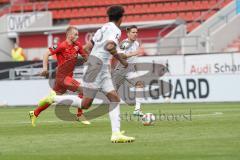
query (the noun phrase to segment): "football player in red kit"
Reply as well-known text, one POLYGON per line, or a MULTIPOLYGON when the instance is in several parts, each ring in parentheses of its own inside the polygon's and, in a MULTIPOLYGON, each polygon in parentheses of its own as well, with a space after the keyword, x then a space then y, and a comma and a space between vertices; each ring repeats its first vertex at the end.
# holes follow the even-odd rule
MULTIPOLYGON (((66 40, 51 48, 49 48, 48 52, 45 53, 43 59, 43 70, 41 73, 42 76, 48 76, 48 60, 50 56, 55 55, 56 55, 57 59, 57 68, 56 72, 55 83, 53 87, 53 91, 46 97, 40 100, 38 106, 34 111, 30 111, 29 114, 32 123, 32 127, 36 125, 35 122, 37 118, 42 111, 46 109, 53 103, 54 103, 54 96, 63 94, 68 90, 74 92, 78 92, 80 96, 81 94, 82 96, 82 87, 81 87, 79 82, 73 78, 73 72, 75 67, 77 63, 78 56, 80 55, 83 59, 83 61, 87 61, 87 56, 86 52, 87 50, 86 46, 81 47, 83 46, 78 42, 78 31, 76 27, 72 26, 71 26, 67 28, 66 33, 66 40)), ((91 123, 84 119, 83 115, 82 116, 82 111, 79 107, 78 110, 77 117, 79 117, 79 118, 83 124, 89 124, 91 123), (82 120, 80 117, 83 117, 83 118, 82 120)))

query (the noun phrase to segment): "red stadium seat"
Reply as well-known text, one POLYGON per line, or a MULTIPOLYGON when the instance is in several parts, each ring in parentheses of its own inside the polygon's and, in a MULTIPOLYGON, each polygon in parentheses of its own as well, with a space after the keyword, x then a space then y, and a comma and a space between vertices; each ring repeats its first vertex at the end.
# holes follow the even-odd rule
POLYGON ((33 5, 23 5, 23 10, 25 11, 29 11, 27 12, 33 11, 33 5))
POLYGON ((66 9, 68 10, 65 10, 63 17, 64 15, 64 18, 71 18, 72 17, 72 13, 70 9, 66 9))
POLYGON ((216 4, 216 2, 212 1, 203 1, 201 4, 202 7, 199 9, 210 9, 210 8, 215 6, 216 4))
POLYGON ((78 9, 73 9, 71 13, 71 17, 74 18, 78 17, 79 16, 78 9))
POLYGON ((171 11, 175 11, 178 10, 179 4, 177 3, 172 3, 171 6, 171 11))
POLYGON ((202 8, 203 7, 201 2, 200 1, 196 1, 192 4, 194 5, 192 6, 194 10, 198 10, 202 8))
POLYGON ((5 4, 10 3, 10 0, 0 0, 0 4, 5 4))
POLYGON ((78 20, 77 19, 74 19, 70 20, 69 24, 72 25, 77 25, 78 24, 78 20))
POLYGON ((55 9, 56 8, 56 4, 54 3, 57 3, 53 1, 48 3, 48 8, 51 9, 55 9))
POLYGON ((186 12, 181 15, 180 13, 180 17, 184 19, 186 21, 190 21, 194 18, 192 18, 193 16, 192 12, 186 12))
POLYGON ((177 19, 177 13, 176 12, 172 12, 171 14, 170 12, 169 19, 177 19))
POLYGON ((63 19, 65 14, 65 11, 63 10, 59 10, 58 13, 58 18, 63 19))
MULTIPOLYGON (((44 1, 48 3, 48 9, 53 12, 53 20, 60 20, 69 19, 71 23, 76 23, 76 19, 72 22, 70 18, 82 18, 87 17, 92 18, 93 22, 98 21, 93 17, 100 18, 100 22, 104 21, 101 17, 106 17, 106 8, 113 4, 123 4, 125 8, 127 17, 125 18, 129 21, 134 21, 140 18, 140 20, 146 20, 173 19, 179 16, 190 22, 198 17, 195 13, 205 12, 210 8, 216 5, 219 1, 215 0, 191 0, 187 1, 171 0, 118 0, 53 0, 49 1, 45 0, 40 1, 29 1, 33 3, 30 3, 23 8, 24 11, 33 11, 35 5, 37 10, 44 10, 44 1)), ((12 12, 21 12, 21 6, 17 5, 13 5, 11 8, 12 12)), ((233 0, 226 0, 222 5, 222 7, 232 1, 233 0)), ((78 20, 81 22, 86 20, 78 20)))
POLYGON ((184 2, 180 2, 178 7, 178 11, 187 11, 188 10, 187 6, 187 2, 185 0, 184 2))
POLYGON ((193 20, 195 20, 201 17, 201 12, 197 11, 196 11, 194 12, 193 13, 193 20))
POLYGON ((21 6, 19 5, 12 5, 10 9, 11 11, 12 12, 21 11, 21 6))
POLYGON ((56 10, 52 11, 52 15, 53 19, 57 19, 58 17, 58 12, 59 11, 56 10))
POLYGON ((100 23, 106 23, 107 22, 107 18, 105 17, 100 17, 99 20, 100 23))

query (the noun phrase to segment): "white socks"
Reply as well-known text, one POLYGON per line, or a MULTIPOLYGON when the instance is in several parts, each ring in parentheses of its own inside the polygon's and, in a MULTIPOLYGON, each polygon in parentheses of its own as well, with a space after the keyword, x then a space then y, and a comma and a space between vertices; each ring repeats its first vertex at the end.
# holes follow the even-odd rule
MULTIPOLYGON (((109 109, 109 115, 111 123, 112 131, 113 133, 118 132, 120 132, 120 103, 118 102, 110 102, 109 109)), ((54 97, 54 102, 60 104, 66 105, 70 105, 76 107, 81 108, 81 104, 82 100, 77 96, 71 95, 58 95, 54 97)))
POLYGON ((140 110, 141 108, 141 98, 136 98, 135 110, 140 110))
POLYGON ((71 95, 58 95, 54 97, 54 102, 55 102, 61 105, 61 104, 64 105, 69 105, 75 107, 81 108, 81 105, 82 99, 77 96, 71 95))
POLYGON ((119 132, 120 132, 120 103, 116 102, 110 102, 109 111, 109 115, 111 123, 112 131, 112 133, 119 132))

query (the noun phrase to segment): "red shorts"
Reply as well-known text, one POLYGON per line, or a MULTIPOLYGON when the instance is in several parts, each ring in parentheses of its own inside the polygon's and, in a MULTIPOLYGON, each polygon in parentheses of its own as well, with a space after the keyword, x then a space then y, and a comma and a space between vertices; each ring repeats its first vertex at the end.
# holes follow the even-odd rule
POLYGON ((64 94, 67 90, 74 92, 76 92, 80 85, 80 83, 72 77, 68 76, 64 78, 57 78, 55 79, 55 83, 53 89, 56 93, 60 94, 64 94))

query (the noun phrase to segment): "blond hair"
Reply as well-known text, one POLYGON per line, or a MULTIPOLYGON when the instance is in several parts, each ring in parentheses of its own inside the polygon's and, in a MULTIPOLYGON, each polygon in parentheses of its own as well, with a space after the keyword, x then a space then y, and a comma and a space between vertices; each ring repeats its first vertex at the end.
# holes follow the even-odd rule
POLYGON ((77 27, 73 26, 69 26, 66 30, 66 36, 69 36, 67 35, 72 34, 73 30, 77 30, 78 31, 77 27))

